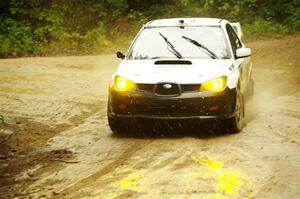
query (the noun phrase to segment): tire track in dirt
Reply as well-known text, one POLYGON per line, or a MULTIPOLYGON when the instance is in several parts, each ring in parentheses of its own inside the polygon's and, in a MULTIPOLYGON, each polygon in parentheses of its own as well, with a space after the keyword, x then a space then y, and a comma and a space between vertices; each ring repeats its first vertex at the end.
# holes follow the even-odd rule
POLYGON ((80 104, 88 109, 88 111, 84 111, 79 115, 74 115, 67 120, 71 123, 65 123, 54 126, 43 124, 39 122, 35 122, 31 121, 26 118, 14 118, 9 121, 0 127, 3 129, 7 129, 15 133, 7 135, 0 135, 0 142, 2 146, 1 154, 5 155, 8 153, 13 151, 16 155, 26 153, 26 151, 32 150, 34 148, 41 146, 47 142, 50 138, 73 127, 82 123, 88 118, 98 113, 102 109, 107 108, 102 104, 107 104, 100 101, 96 101, 95 103, 89 104, 80 104), (16 121, 16 124, 12 123, 16 121))
POLYGON ((277 132, 272 131, 273 134, 278 137, 282 139, 282 141, 288 143, 288 144, 292 143, 299 147, 300 147, 300 142, 298 142, 298 141, 294 139, 284 135, 277 132))
POLYGON ((79 115, 75 115, 69 118, 70 123, 66 124, 61 124, 54 126, 50 126, 37 122, 30 121, 26 118, 13 118, 21 124, 16 126, 10 123, 6 123, 2 125, 2 129, 7 129, 13 132, 11 135, 1 135, 0 140, 1 148, 0 155, 6 159, 3 163, 8 166, 4 167, 0 167, 0 177, 0 184, 1 186, 0 191, 1 195, 10 197, 12 196, 16 196, 26 189, 27 185, 32 183, 31 181, 23 180, 18 180, 18 186, 22 185, 22 188, 15 188, 16 178, 20 173, 41 164, 43 166, 39 170, 39 174, 46 172, 50 169, 53 170, 61 167, 61 162, 49 161, 48 155, 52 153, 42 153, 34 149, 44 145, 47 141, 56 135, 61 133, 82 123, 87 119, 92 116, 99 113, 101 109, 103 109, 102 103, 98 101, 92 104, 81 104, 89 110, 84 112, 79 115))
POLYGON ((97 179, 98 179, 114 170, 125 162, 136 153, 143 148, 150 144, 151 144, 152 141, 148 140, 149 141, 137 142, 133 144, 135 145, 132 145, 113 161, 102 168, 95 173, 80 180, 76 182, 70 186, 65 188, 59 192, 59 196, 52 198, 61 198, 61 197, 66 195, 71 194, 77 191, 83 186, 87 184, 92 184, 96 178, 97 179))

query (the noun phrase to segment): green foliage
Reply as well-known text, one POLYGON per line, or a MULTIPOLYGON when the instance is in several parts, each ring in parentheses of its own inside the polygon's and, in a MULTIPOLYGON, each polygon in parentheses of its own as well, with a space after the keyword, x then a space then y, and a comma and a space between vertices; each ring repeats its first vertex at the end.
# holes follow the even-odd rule
POLYGON ((30 54, 71 54, 98 53, 116 46, 128 45, 128 43, 135 35, 141 25, 152 19, 170 17, 212 17, 225 18, 231 21, 240 21, 243 25, 243 27, 246 37, 256 37, 260 35, 271 34, 284 34, 299 31, 300 27, 300 0, 271 0, 267 1, 255 0, 204 0, 200 1, 196 0, 150 0, 146 1, 142 0, 0 0, 0 57, 15 56, 30 54))
POLYGON ((38 52, 40 47, 38 43, 34 40, 33 32, 30 26, 27 26, 19 22, 9 18, 0 23, 0 32, 3 34, 0 34, 0 44, 1 42, 0 50, 0 54, 3 55, 7 55, 11 54, 13 55, 17 55, 21 54, 25 52, 29 53, 38 52))
POLYGON ((292 31, 289 27, 289 26, 285 24, 285 25, 269 21, 264 20, 260 18, 258 19, 256 19, 253 23, 249 24, 245 24, 243 27, 244 32, 246 33, 246 37, 251 38, 253 38, 259 36, 260 36, 263 32, 265 36, 270 35, 277 35, 289 33, 292 31))

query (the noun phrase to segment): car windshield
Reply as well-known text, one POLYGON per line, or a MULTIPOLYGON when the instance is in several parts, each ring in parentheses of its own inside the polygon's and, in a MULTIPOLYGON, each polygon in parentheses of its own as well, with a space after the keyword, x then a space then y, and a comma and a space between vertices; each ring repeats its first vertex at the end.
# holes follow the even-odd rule
POLYGON ((230 53, 227 46, 224 34, 220 26, 198 26, 196 27, 186 27, 182 28, 178 27, 170 27, 148 28, 142 30, 138 37, 129 51, 128 55, 128 59, 161 59, 186 58, 209 59, 213 58, 222 59, 227 59, 231 58, 230 53), (174 55, 174 50, 178 52, 182 57, 174 55), (211 55, 212 52, 214 56, 211 55))

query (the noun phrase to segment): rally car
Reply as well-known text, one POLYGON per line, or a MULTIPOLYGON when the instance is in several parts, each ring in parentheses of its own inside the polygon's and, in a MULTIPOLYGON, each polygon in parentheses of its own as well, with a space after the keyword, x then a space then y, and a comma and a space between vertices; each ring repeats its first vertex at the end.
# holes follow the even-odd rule
POLYGON ((121 133, 128 129, 132 123, 140 118, 160 120, 173 120, 218 121, 223 128, 233 133, 237 133, 242 129, 245 112, 245 100, 253 94, 252 65, 250 60, 251 50, 245 46, 241 40, 242 34, 240 23, 231 23, 224 19, 208 18, 171 18, 151 21, 144 25, 138 33, 126 54, 117 51, 117 57, 123 59, 117 70, 113 75, 109 86, 108 109, 107 108, 109 126, 113 132, 121 133))

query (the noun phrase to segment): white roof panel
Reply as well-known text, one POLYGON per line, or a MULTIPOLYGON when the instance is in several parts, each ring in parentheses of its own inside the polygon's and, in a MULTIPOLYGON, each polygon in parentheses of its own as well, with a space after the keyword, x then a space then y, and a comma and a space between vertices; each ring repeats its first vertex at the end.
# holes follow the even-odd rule
POLYGON ((221 25, 221 23, 222 19, 214 18, 170 18, 168 19, 162 19, 154 20, 149 22, 144 26, 148 27, 152 27, 169 26, 195 26, 208 25, 210 26, 221 25), (182 22, 183 20, 183 24, 182 22))

